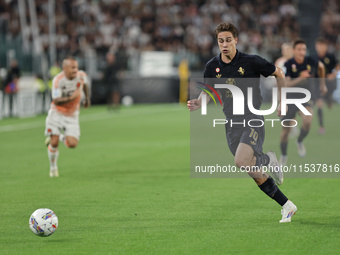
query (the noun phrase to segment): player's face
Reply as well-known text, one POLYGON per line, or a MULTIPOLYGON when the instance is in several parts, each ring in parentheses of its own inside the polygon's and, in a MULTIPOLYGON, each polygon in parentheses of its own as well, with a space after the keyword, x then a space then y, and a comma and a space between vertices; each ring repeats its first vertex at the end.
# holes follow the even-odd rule
POLYGON ((79 69, 78 68, 78 62, 75 60, 66 60, 66 62, 64 66, 63 65, 63 70, 65 74, 68 79, 74 79, 77 75, 79 69))
POLYGON ((288 58, 291 58, 292 56, 292 47, 288 45, 284 45, 282 48, 282 55, 288 58))
POLYGON ((317 52, 319 56, 324 56, 326 54, 327 50, 328 46, 327 48, 327 44, 323 43, 321 43, 317 42, 315 46, 317 52))
POLYGON ((223 57, 227 57, 228 59, 232 59, 236 53, 236 50, 237 38, 234 38, 231 32, 224 31, 226 32, 220 32, 217 37, 218 43, 219 48, 222 55, 222 59, 223 57))
POLYGON ((294 58, 301 61, 304 60, 305 56, 306 56, 306 52, 307 50, 306 45, 301 43, 302 44, 299 44, 295 45, 294 49, 293 50, 294 58))

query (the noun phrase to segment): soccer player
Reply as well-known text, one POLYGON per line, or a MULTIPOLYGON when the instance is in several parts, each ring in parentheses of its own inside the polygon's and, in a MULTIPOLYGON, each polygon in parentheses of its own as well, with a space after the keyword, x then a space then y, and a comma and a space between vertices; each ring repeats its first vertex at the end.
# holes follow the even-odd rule
MULTIPOLYGON (((293 57, 293 48, 291 44, 292 43, 283 43, 281 46, 281 52, 282 56, 275 61, 275 66, 279 67, 280 68, 284 71, 285 74, 286 70, 286 69, 284 65, 286 61, 293 57)), ((291 128, 291 131, 289 135, 289 138, 294 138, 298 136, 299 132, 298 126, 296 126, 291 128)))
POLYGON ((120 100, 121 91, 120 86, 120 82, 118 78, 118 73, 119 69, 117 63, 115 54, 109 51, 106 55, 107 65, 104 72, 104 76, 103 79, 107 88, 108 96, 108 109, 111 110, 119 110, 120 100))
POLYGON ((319 124, 319 133, 324 135, 325 131, 323 117, 323 105, 324 99, 330 109, 333 104, 333 93, 336 88, 336 83, 337 63, 336 58, 334 54, 328 53, 328 45, 326 39, 320 37, 316 40, 315 47, 317 54, 317 59, 322 62, 325 67, 326 74, 326 78, 327 93, 323 98, 319 89, 315 90, 319 124))
MULTIPOLYGON (((286 72, 286 87, 301 87, 309 90, 313 96, 314 95, 313 86, 318 86, 322 94, 326 94, 327 90, 324 79, 325 75, 325 69, 323 64, 312 57, 306 55, 307 49, 305 41, 302 39, 298 39, 294 42, 293 49, 293 58, 289 59, 285 64, 286 72), (319 73, 320 80, 320 84, 315 84, 315 80, 309 80, 306 78, 315 78, 319 73)), ((297 143, 298 153, 300 157, 304 157, 306 154, 306 149, 303 142, 309 131, 312 121, 312 115, 305 115, 294 105, 288 105, 288 109, 287 113, 281 120, 295 119, 298 112, 302 119, 302 124, 299 136, 298 135, 297 143)), ((282 128, 280 139, 281 154, 280 161, 281 166, 287 164, 287 149, 289 133, 293 124, 292 121, 285 121, 287 127, 282 128)), ((308 102, 303 104, 302 105, 313 115, 312 102, 308 102)), ((294 99, 301 98, 302 95, 298 93, 289 93, 287 98, 294 99)))
POLYGON ((59 155, 58 147, 59 141, 63 142, 68 148, 75 148, 78 144, 80 135, 79 118, 79 111, 82 94, 84 90, 85 98, 83 105, 86 108, 90 106, 90 101, 87 83, 87 76, 85 72, 78 69, 78 62, 72 57, 68 57, 63 60, 62 67, 63 71, 56 75, 53 80, 52 91, 52 102, 46 120, 46 125, 45 134, 47 136, 45 143, 48 147, 48 156, 50 163, 50 177, 58 177, 59 175, 57 164, 58 155, 59 155))
POLYGON ((275 61, 275 66, 279 67, 280 68, 285 71, 284 68, 285 70, 284 66, 285 62, 293 56, 292 50, 292 45, 289 43, 283 43, 281 46, 281 52, 282 56, 275 61))
MULTIPOLYGON (((244 95, 247 95, 247 88, 251 86, 254 90, 253 101, 256 109, 259 109, 261 105, 261 97, 259 85, 259 81, 260 75, 267 76, 271 75, 276 77, 279 91, 284 84, 284 74, 282 70, 259 56, 255 55, 249 55, 238 51, 236 47, 238 40, 238 32, 236 27, 230 23, 222 23, 217 26, 215 32, 218 43, 220 54, 206 63, 204 74, 204 78, 216 78, 217 75, 222 78, 226 78, 237 79, 235 84, 241 89, 244 95), (249 84, 249 86, 242 86, 236 82, 243 82, 242 78, 256 78, 256 82, 249 84)), ((274 152, 263 153, 262 148, 264 140, 264 126, 253 128, 241 125, 237 127, 228 125, 229 121, 225 126, 228 145, 232 153, 235 157, 235 165, 240 168, 257 166, 260 171, 248 173, 263 192, 273 199, 283 207, 281 211, 282 217, 281 222, 290 222, 292 217, 298 209, 280 190, 277 185, 282 183, 283 179, 282 171, 279 170, 278 163, 274 152), (278 170, 273 172, 274 179, 261 171, 261 166, 269 166, 278 170)), ((245 113, 242 117, 233 115, 233 99, 231 93, 225 90, 219 89, 223 102, 223 111, 227 120, 233 119, 244 118, 246 123, 250 119, 263 119, 263 116, 259 116, 251 113, 246 104, 245 107, 245 113)), ((207 92, 202 92, 198 99, 192 99, 187 102, 187 106, 190 111, 198 110, 201 106, 201 102, 202 96, 207 92)))

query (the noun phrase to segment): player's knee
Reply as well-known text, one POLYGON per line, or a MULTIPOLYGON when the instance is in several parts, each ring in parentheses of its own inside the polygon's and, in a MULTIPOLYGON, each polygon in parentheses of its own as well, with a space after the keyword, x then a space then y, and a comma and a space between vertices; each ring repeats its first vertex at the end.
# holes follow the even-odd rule
POLYGON ((78 142, 73 141, 69 143, 68 142, 68 147, 71 148, 76 148, 78 144, 78 142))
POLYGON ((289 136, 290 129, 286 128, 284 128, 281 133, 281 141, 287 141, 289 136))
POLYGON ((312 122, 312 118, 306 118, 303 123, 304 130, 305 129, 309 129, 311 126, 312 122))
POLYGON ((285 141, 288 140, 288 133, 284 132, 282 132, 281 135, 281 141, 285 141))
POLYGON ((244 158, 241 158, 235 157, 235 161, 234 162, 235 164, 238 168, 250 166, 250 161, 244 158))
POLYGON ((78 140, 76 139, 67 139, 65 144, 67 144, 65 145, 69 148, 76 148, 78 144, 78 140))
POLYGON ((50 145, 55 148, 58 147, 58 141, 56 142, 52 142, 51 140, 50 145))
POLYGON ((56 148, 57 146, 58 148, 59 141, 59 137, 55 136, 51 136, 50 142, 49 142, 51 146, 56 148))

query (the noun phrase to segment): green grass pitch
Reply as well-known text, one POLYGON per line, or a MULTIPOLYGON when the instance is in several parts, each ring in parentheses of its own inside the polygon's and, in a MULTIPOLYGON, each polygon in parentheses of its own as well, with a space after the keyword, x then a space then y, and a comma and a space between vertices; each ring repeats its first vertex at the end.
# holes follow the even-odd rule
MULTIPOLYGON (((203 254, 338 254, 340 249, 339 237, 340 233, 340 179, 286 179, 281 189, 298 205, 298 211, 290 224, 279 224, 280 206, 263 194, 250 178, 232 179, 190 179, 190 122, 189 113, 184 106, 172 105, 138 105, 128 108, 123 108, 117 113, 108 112, 104 106, 98 106, 82 111, 80 116, 82 136, 78 147, 73 150, 60 145, 59 165, 60 178, 49 178, 49 167, 43 132, 45 116, 23 119, 5 119, 0 121, 0 254, 203 254), (59 219, 59 228, 52 236, 45 238, 36 237, 28 227, 29 216, 36 208, 53 208, 59 219)), ((339 162, 339 119, 340 105, 331 111, 325 110, 326 127, 327 133, 323 136, 317 135, 317 124, 315 119, 306 144, 311 156, 318 152, 321 162, 339 162)), ((266 132, 265 147, 273 147, 279 152, 279 132, 266 132)), ((306 163, 314 158, 297 159, 295 145, 291 143, 289 148, 291 159, 306 163)))

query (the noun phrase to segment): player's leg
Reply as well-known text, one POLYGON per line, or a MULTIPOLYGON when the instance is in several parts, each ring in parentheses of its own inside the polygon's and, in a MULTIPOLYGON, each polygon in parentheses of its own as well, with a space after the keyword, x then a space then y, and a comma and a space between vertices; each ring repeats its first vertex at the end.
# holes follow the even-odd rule
MULTIPOLYGON (((70 136, 66 136, 66 135, 61 133, 59 136, 59 141, 63 143, 66 147, 70 148, 74 148, 76 147, 78 143, 78 139, 75 137, 70 136)), ((47 139, 49 143, 49 139, 51 138, 47 138, 45 142, 46 143, 47 139)))
POLYGON ((120 94, 118 90, 117 89, 114 93, 113 98, 114 96, 113 100, 115 109, 118 109, 120 104, 120 94))
POLYGON ((319 86, 314 86, 314 91, 312 91, 312 97, 315 101, 315 103, 317 107, 317 111, 319 126, 319 133, 322 134, 323 134, 325 130, 324 131, 323 116, 323 97, 319 88, 319 86))
MULTIPOLYGON (((243 129, 237 129, 231 130, 227 123, 226 125, 226 134, 229 148, 235 157, 235 163, 238 167, 247 166, 256 166, 267 165, 270 160, 269 156, 262 153, 262 146, 264 138, 264 129, 258 128, 253 130, 249 128, 243 129), (257 135, 254 135, 256 130, 257 135)), ((249 171, 250 175, 254 180, 262 191, 270 197, 279 203, 283 207, 282 211, 282 220, 279 222, 289 222, 293 214, 291 208, 292 203, 284 196, 275 183, 272 177, 269 176, 261 171, 249 171)), ((294 214, 297 209, 294 206, 294 214)), ((254 168, 260 170, 262 168, 254 168)))
MULTIPOLYGON (((297 143, 298 153, 300 157, 304 157, 306 154, 306 149, 304 145, 303 141, 308 134, 311 126, 312 120, 313 119, 312 115, 306 115, 299 111, 299 113, 302 119, 302 124, 299 136, 297 140, 297 143)), ((309 106, 305 106, 308 111, 313 114, 313 109, 309 106)))
MULTIPOLYGON (((235 161, 235 165, 240 168, 243 167, 248 167, 255 166, 256 164, 256 158, 254 155, 254 151, 251 146, 245 143, 240 143, 242 136, 247 137, 244 139, 246 143, 246 141, 249 136, 249 129, 235 128, 231 128, 229 123, 225 125, 226 134, 228 145, 230 150, 235 157, 234 160, 235 161)), ((257 182, 261 183, 262 175, 262 174, 257 175, 259 176, 254 176, 254 178, 258 179, 257 182)), ((257 137, 257 132, 256 135, 257 137)))
POLYGON ((58 113, 54 111, 50 110, 46 119, 46 124, 45 135, 48 136, 45 142, 48 141, 47 145, 47 149, 50 166, 50 177, 58 177, 59 175, 58 171, 57 162, 59 154, 58 148, 60 131, 60 126, 58 113))
POLYGON ((65 145, 69 148, 76 148, 78 144, 78 139, 76 137, 70 136, 65 136, 65 145))
POLYGON ((324 95, 325 102, 326 102, 329 109, 331 109, 333 105, 334 102, 333 97, 333 93, 336 89, 337 85, 336 78, 335 80, 327 81, 326 80, 327 92, 325 96, 324 95))
POLYGON ((74 115, 76 116, 64 116, 65 130, 63 140, 64 144, 69 148, 76 148, 78 144, 80 136, 80 128, 78 115, 74 115))
MULTIPOLYGON (((258 186, 264 193, 275 201, 282 206, 281 215, 283 216, 279 223, 290 222, 292 217, 297 210, 297 208, 281 191, 276 184, 272 177, 263 172, 259 168, 259 171, 254 171, 247 172, 254 180, 258 186)), ((254 154, 253 148, 249 144, 240 143, 236 151, 235 158, 235 163, 238 167, 247 166, 251 167, 256 165, 257 158, 254 154)))
POLYGON ((285 123, 286 127, 282 127, 282 128, 280 136, 280 146, 281 154, 280 158, 279 163, 281 166, 285 166, 287 162, 287 151, 289 136, 290 133, 292 128, 288 126, 291 126, 291 122, 287 123, 287 120, 285 123))
POLYGON ((321 97, 316 100, 317 110, 318 117, 319 123, 319 134, 324 134, 325 132, 323 116, 323 105, 324 103, 322 98, 321 97))
POLYGON ((332 109, 334 101, 333 100, 333 94, 331 93, 327 93, 325 97, 324 98, 325 101, 329 109, 332 109))
POLYGON ((58 171, 57 162, 59 154, 58 147, 59 140, 59 136, 57 135, 51 135, 50 138, 51 138, 50 143, 48 146, 48 155, 50 163, 50 177, 58 177, 59 175, 58 171))
MULTIPOLYGON (((260 185, 266 181, 268 177, 268 175, 262 172, 260 167, 256 168, 256 156, 254 155, 254 151, 252 147, 249 145, 244 143, 240 143, 237 148, 235 156, 235 165, 240 168, 246 169, 248 174, 253 178, 257 185, 260 185)), ((269 163, 269 158, 267 155, 267 159, 269 163)))
POLYGON ((254 153, 254 149, 250 144, 240 143, 236 151, 235 158, 235 165, 243 170, 247 170, 248 175, 253 178, 257 185, 261 185, 270 177, 267 173, 263 171, 263 167, 266 167, 268 172, 274 177, 276 184, 281 185, 283 182, 283 175, 282 170, 279 166, 276 156, 274 152, 270 151, 265 154, 261 152, 259 153, 254 153))
POLYGON ((282 128, 280 136, 280 146, 281 154, 280 158, 279 163, 282 166, 286 165, 287 161, 287 154, 288 142, 290 134, 294 128, 293 126, 292 128, 293 122, 288 120, 292 120, 296 118, 296 113, 297 113, 299 109, 294 105, 288 105, 288 110, 286 115, 281 118, 281 121, 284 121, 285 125, 282 128))
MULTIPOLYGON (((264 167, 266 167, 268 171, 272 176, 277 184, 281 185, 283 181, 283 175, 282 170, 279 166, 276 156, 274 152, 270 151, 265 154, 263 152, 263 145, 265 134, 265 130, 263 126, 258 122, 255 127, 255 123, 253 120, 254 126, 252 127, 245 127, 242 132, 239 144, 237 150, 235 154, 235 161, 236 165, 240 166, 241 165, 251 167, 255 170, 257 169, 260 170, 264 167), (243 149, 250 146, 252 150, 243 149), (247 151, 249 153, 243 153, 247 151)), ((259 185, 261 182, 261 180, 256 181, 259 178, 255 178, 255 180, 259 185)), ((265 174, 265 179, 267 176, 265 174)), ((264 177, 259 177, 261 179, 264 177)))
POLYGON ((300 130, 298 126, 298 125, 295 126, 290 128, 289 137, 289 139, 293 139, 297 137, 299 135, 300 131, 300 130))

